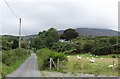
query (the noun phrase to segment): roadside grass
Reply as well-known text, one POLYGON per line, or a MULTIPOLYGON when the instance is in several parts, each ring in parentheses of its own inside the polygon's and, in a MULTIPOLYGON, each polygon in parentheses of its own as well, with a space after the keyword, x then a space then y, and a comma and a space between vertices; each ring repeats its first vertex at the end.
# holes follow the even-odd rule
POLYGON ((0 79, 2 78, 2 62, 0 60, 0 79))
MULTIPOLYGON (((11 61, 11 65, 8 66, 8 64, 7 66, 5 62, 4 64, 2 60, 1 65, 2 63, 1 67, 2 65, 2 72, 0 73, 2 77, 2 78, 6 77, 6 76, 14 71, 29 57, 28 51, 24 50, 23 49, 22 53, 23 51, 27 53, 27 54, 24 55, 24 53, 22 56, 18 56, 19 58, 15 60, 14 58, 14 61, 10 60, 11 61)), ((12 51, 12 53, 16 53, 14 52, 19 53, 18 51, 17 51, 12 51)), ((15 59, 15 56, 13 54, 9 55, 13 57, 12 58, 14 57, 15 59)))
POLYGON ((79 55, 84 57, 80 60, 77 60, 77 59, 76 55, 71 55, 68 59, 68 63, 67 61, 66 66, 65 64, 63 69, 62 67, 62 72, 67 72, 65 73, 70 72, 73 74, 77 73, 88 74, 95 74, 97 76, 98 75, 113 76, 118 76, 118 68, 117 70, 118 66, 118 60, 119 59, 115 58, 110 57, 113 55, 104 56, 100 56, 97 58, 95 58, 95 63, 92 63, 88 61, 90 60, 85 57, 90 57, 88 58, 93 57, 89 55, 91 54, 81 54, 79 55), (114 75, 113 72, 112 68, 109 68, 108 66, 113 64, 113 58, 115 61, 115 65, 116 63, 115 68, 114 75), (103 57, 105 59, 100 59, 103 57))
POLYGON ((17 69, 28 57, 27 55, 27 57, 25 56, 23 57, 17 61, 11 66, 9 67, 8 74, 11 73, 17 69))
POLYGON ((6 66, 5 64, 2 64, 2 74, 3 76, 1 77, 4 77, 16 70, 28 57, 27 55, 27 57, 23 57, 15 62, 14 63, 14 64, 10 66, 6 66))
POLYGON ((2 74, 2 52, 0 50, 0 79, 2 78, 1 72, 2 74))

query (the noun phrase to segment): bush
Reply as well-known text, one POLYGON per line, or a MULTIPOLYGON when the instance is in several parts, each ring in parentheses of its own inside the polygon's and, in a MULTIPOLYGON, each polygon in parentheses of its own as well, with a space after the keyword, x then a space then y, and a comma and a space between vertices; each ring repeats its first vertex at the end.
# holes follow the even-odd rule
POLYGON ((80 53, 81 50, 80 45, 79 43, 75 43, 71 42, 68 43, 64 42, 56 42, 58 43, 54 43, 51 48, 51 50, 53 50, 59 52, 64 52, 66 54, 75 54, 80 53))
POLYGON ((32 47, 38 49, 36 50, 46 47, 51 48, 52 44, 58 42, 59 40, 59 35, 56 29, 52 28, 48 29, 47 31, 39 32, 39 33, 36 37, 31 40, 32 41, 31 45, 32 47))
POLYGON ((58 52, 62 52, 66 51, 70 49, 72 49, 73 46, 71 44, 67 43, 57 42, 58 43, 54 43, 51 48, 53 50, 57 51, 58 52))
POLYGON ((4 64, 2 64, 2 72, 1 73, 2 77, 5 77, 8 73, 8 71, 9 67, 4 64))
POLYGON ((82 48, 82 52, 89 53, 87 52, 92 52, 92 48, 94 47, 94 44, 90 42, 85 42, 87 43, 83 44, 82 48))
MULTIPOLYGON (((8 74, 15 70, 16 69, 15 65, 16 67, 16 63, 21 64, 19 63, 24 61, 22 60, 24 60, 29 56, 29 52, 27 50, 23 49, 15 49, 13 50, 3 51, 2 54, 2 66, 3 64, 2 69, 2 74, 1 72, 2 77, 4 77, 8 74), (18 63, 18 61, 19 61, 19 62, 18 63)), ((19 65, 18 64, 18 66, 19 66, 19 65)))
POLYGON ((62 53, 55 52, 46 48, 44 48, 37 51, 38 60, 39 68, 41 70, 45 69, 49 67, 49 64, 50 58, 54 58, 53 59, 55 62, 56 64, 58 57, 61 62, 62 60, 66 59, 66 55, 62 53))
POLYGON ((3 63, 8 66, 12 65, 15 61, 20 59, 24 56, 28 56, 29 53, 27 53, 29 52, 24 49, 19 49, 21 50, 17 49, 13 49, 15 50, 11 50, 2 52, 2 63, 3 63))
POLYGON ((98 55, 102 55, 115 54, 119 54, 120 52, 120 45, 113 45, 111 46, 107 46, 95 48, 94 49, 92 53, 98 55))

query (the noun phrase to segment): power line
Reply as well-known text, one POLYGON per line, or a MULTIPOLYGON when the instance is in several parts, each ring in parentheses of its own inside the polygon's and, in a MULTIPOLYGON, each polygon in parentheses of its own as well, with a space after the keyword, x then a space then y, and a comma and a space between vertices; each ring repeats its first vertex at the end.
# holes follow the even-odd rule
POLYGON ((24 27, 22 27, 22 31, 24 35, 27 35, 26 31, 24 27))
POLYGON ((4 0, 6 4, 14 16, 18 19, 19 19, 19 48, 21 48, 21 18, 18 18, 17 16, 11 8, 9 4, 8 4, 6 0, 4 0))
POLYGON ((8 4, 6 0, 4 0, 6 4, 10 10, 17 19, 19 19, 12 9, 11 8, 9 4, 8 4))

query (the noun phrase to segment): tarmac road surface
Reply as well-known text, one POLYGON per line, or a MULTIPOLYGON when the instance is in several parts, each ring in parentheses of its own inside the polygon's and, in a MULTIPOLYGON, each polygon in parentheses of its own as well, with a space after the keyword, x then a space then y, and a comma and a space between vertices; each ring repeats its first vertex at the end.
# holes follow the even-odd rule
POLYGON ((35 53, 31 53, 31 55, 19 68, 15 71, 7 76, 8 77, 41 77, 40 72, 38 68, 38 64, 37 57, 35 53))

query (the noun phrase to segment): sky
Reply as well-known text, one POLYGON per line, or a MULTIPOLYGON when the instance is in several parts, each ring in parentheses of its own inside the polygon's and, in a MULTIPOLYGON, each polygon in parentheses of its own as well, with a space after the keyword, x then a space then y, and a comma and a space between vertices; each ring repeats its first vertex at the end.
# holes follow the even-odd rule
POLYGON ((13 35, 18 35, 19 33, 19 21, 18 17, 22 19, 22 35, 29 35, 38 34, 38 32, 45 30, 46 30, 52 27, 58 30, 63 30, 69 28, 94 28, 107 29, 118 30, 118 3, 120 0, 6 0, 13 11, 17 17, 17 18, 16 18, 7 6, 4 1, 5 0, 1 0, 0 5, 2 6, 0 9, 1 13, 0 11, 0 34, 13 35))

